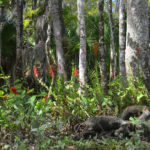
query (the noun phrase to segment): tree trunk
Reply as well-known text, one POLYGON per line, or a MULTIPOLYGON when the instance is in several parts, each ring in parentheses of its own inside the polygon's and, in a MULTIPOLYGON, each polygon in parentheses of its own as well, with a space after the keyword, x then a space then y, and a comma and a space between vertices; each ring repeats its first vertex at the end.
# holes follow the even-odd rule
POLYGON ((148 48, 149 36, 149 31, 148 12, 148 1, 146 0, 128 0, 127 3, 127 32, 126 39, 127 37, 126 46, 126 53, 125 57, 126 69, 128 79, 132 79, 136 77, 142 77, 146 86, 147 86, 149 93, 150 91, 150 53, 148 48))
POLYGON ((0 67, 1 65, 2 57, 1 59, 2 55, 2 37, 1 36, 3 28, 4 22, 3 23, 4 20, 2 19, 5 19, 5 14, 6 16, 5 12, 5 8, 3 7, 1 7, 0 10, 0 20, 1 18, 0 23, 0 67))
POLYGON ((101 82, 101 86, 104 92, 106 93, 107 91, 107 82, 108 84, 107 75, 106 60, 106 52, 104 42, 104 0, 99 0, 99 18, 100 16, 99 21, 99 43, 100 49, 99 47, 100 51, 100 66, 101 82))
POLYGON ((38 7, 42 6, 41 5, 41 1, 43 0, 39 0, 38 7))
POLYGON ((62 12, 62 0, 54 0, 50 1, 52 2, 52 10, 53 22, 53 26, 55 39, 56 47, 56 51, 58 67, 59 76, 64 78, 64 80, 67 80, 67 73, 65 67, 65 63, 64 50, 63 46, 64 38, 64 26, 62 12))
POLYGON ((119 59, 119 65, 120 73, 122 80, 125 86, 126 84, 125 85, 126 81, 126 76, 125 61, 125 45, 126 47, 125 43, 126 45, 125 29, 125 24, 126 26, 125 21, 125 12, 126 14, 125 9, 125 0, 120 0, 119 9, 119 53, 120 51, 119 59))
POLYGON ((1 60, 2 58, 1 59, 2 49, 2 41, 1 37, 2 29, 2 23, 0 21, 0 67, 1 65, 1 60))
MULTIPOLYGON (((2 41, 1 36, 3 25, 2 21, 0 19, 0 67, 1 65, 1 60, 2 58, 1 59, 2 49, 2 41)), ((3 15, 2 14, 2 8, 0 8, 0 17, 1 19, 3 15)))
POLYGON ((37 0, 32 0, 32 8, 33 10, 37 8, 37 0))
MULTIPOLYGON (((45 51, 46 59, 46 63, 50 68, 50 63, 51 59, 50 55, 51 56, 49 51, 50 49, 51 44, 52 40, 51 42, 52 34, 52 25, 53 27, 52 18, 50 16, 52 12, 51 11, 52 6, 51 5, 51 1, 49 0, 48 3, 48 7, 46 13, 48 20, 47 18, 48 23, 47 30, 47 38, 45 44, 45 51)), ((52 78, 52 83, 54 83, 54 78, 52 78)))
POLYGON ((16 0, 17 4, 16 2, 16 12, 17 10, 16 15, 17 15, 16 18, 16 47, 17 45, 16 50, 16 74, 21 75, 23 74, 22 65, 22 58, 23 42, 23 0, 16 0))
POLYGON ((77 0, 78 17, 79 32, 80 38, 80 43, 79 58, 79 79, 80 83, 79 94, 83 93, 84 95, 85 91, 83 89, 83 87, 86 83, 86 36, 85 25, 84 10, 84 5, 85 1, 83 0, 77 0))
POLYGON ((111 56, 110 60, 111 58, 110 67, 110 79, 111 79, 115 78, 116 74, 116 53, 115 49, 114 36, 114 26, 112 12, 112 0, 108 0, 108 14, 109 18, 110 32, 111 35, 110 40, 110 58, 111 56))

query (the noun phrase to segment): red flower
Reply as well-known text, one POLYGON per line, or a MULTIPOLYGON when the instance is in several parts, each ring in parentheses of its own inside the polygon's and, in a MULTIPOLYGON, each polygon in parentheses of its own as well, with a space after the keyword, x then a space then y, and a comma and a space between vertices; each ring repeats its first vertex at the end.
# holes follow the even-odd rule
POLYGON ((74 150, 74 147, 69 145, 65 145, 67 149, 74 150))
POLYGON ((76 77, 80 76, 78 74, 78 69, 75 68, 74 71, 74 76, 76 77))
POLYGON ((34 75, 35 77, 39 77, 37 76, 39 75, 36 67, 34 65, 33 69, 34 75))
POLYGON ((52 68, 51 69, 50 67, 49 72, 50 77, 55 78, 55 74, 52 68))
POLYGON ((18 92, 17 91, 17 90, 15 86, 14 86, 10 88, 13 93, 18 94, 20 93, 18 92))
POLYGON ((45 96, 44 99, 45 103, 47 100, 47 96, 45 96))
POLYGON ((51 65, 53 71, 56 72, 57 72, 57 70, 54 64, 51 65))
POLYGON ((0 56, 0 61, 2 61, 2 58, 0 56))
POLYGON ((93 48, 94 50, 94 55, 97 55, 98 53, 98 44, 94 44, 93 48))
POLYGON ((50 77, 55 78, 55 72, 57 72, 57 71, 54 64, 51 64, 49 68, 49 73, 50 77))

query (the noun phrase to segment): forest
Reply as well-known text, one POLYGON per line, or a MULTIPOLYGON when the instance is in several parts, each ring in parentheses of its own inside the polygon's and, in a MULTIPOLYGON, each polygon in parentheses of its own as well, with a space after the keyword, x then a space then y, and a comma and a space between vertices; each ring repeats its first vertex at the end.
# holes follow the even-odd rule
POLYGON ((5 150, 150 150, 150 31, 150 0, 0 0, 0 149, 5 150))

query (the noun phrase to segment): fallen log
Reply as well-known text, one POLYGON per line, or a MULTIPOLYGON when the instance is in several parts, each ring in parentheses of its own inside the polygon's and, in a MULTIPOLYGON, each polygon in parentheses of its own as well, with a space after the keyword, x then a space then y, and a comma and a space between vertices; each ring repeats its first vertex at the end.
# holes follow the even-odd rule
POLYGON ((129 106, 125 108, 121 115, 121 118, 124 120, 129 120, 130 117, 140 117, 145 110, 149 110, 150 112, 150 108, 146 106, 132 105, 133 106, 129 106))

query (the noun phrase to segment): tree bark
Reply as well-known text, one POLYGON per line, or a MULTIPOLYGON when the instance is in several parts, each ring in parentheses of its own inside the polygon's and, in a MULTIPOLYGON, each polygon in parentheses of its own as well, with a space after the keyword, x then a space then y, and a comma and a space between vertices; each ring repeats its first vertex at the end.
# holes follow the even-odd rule
POLYGON ((0 67, 1 65, 1 60, 2 58, 1 59, 2 49, 2 41, 1 37, 2 29, 2 23, 0 23, 0 67))
POLYGON ((110 79, 111 79, 115 78, 116 74, 116 53, 115 49, 114 36, 114 25, 112 13, 112 0, 108 0, 108 5, 107 3, 108 7, 108 14, 109 18, 110 32, 111 35, 110 40, 110 60, 111 58, 110 65, 110 79))
POLYGON ((22 58, 23 42, 23 0, 16 0, 16 12, 17 10, 16 15, 16 47, 17 45, 16 50, 16 74, 21 75, 23 74, 22 65, 22 58))
POLYGON ((55 39, 56 47, 56 51, 58 67, 59 76, 64 78, 64 80, 67 80, 67 73, 65 67, 65 63, 64 50, 63 46, 64 38, 64 26, 62 12, 62 0, 54 0, 50 1, 52 2, 52 10, 53 22, 53 26, 55 39))
POLYGON ((126 46, 126 53, 125 58, 127 77, 128 79, 132 79, 138 77, 142 77, 145 84, 148 89, 149 93, 150 91, 150 52, 148 48, 149 36, 149 31, 148 12, 148 1, 146 0, 128 0, 127 3, 127 32, 126 39, 127 37, 126 46))
POLYGON ((37 8, 37 0, 32 0, 32 8, 33 10, 37 8))
POLYGON ((83 93, 84 95, 85 91, 84 92, 83 87, 86 83, 86 37, 85 24, 84 9, 85 0, 77 0, 78 17, 79 32, 80 38, 80 43, 79 58, 79 79, 80 83, 79 94, 83 93))
POLYGON ((119 65, 120 73, 122 81, 124 84, 125 86, 126 84, 126 76, 125 61, 125 52, 126 43, 126 39, 125 35, 126 35, 125 31, 126 33, 125 28, 126 25, 125 20, 125 12, 126 14, 125 5, 125 0, 120 0, 119 7, 119 53, 120 51, 119 60, 119 65))
POLYGON ((2 7, 0 9, 0 20, 1 18, 0 23, 0 67, 1 65, 2 57, 1 59, 2 55, 2 37, 1 36, 4 24, 6 23, 2 22, 5 20, 6 12, 5 14, 5 9, 6 8, 2 7), (3 19, 4 19, 4 20, 3 21, 3 19))
POLYGON ((104 41, 104 0, 99 0, 99 44, 100 48, 99 46, 100 54, 100 66, 101 82, 101 86, 103 90, 106 94, 107 91, 107 87, 108 89, 107 84, 108 84, 107 75, 106 59, 106 53, 104 41))

